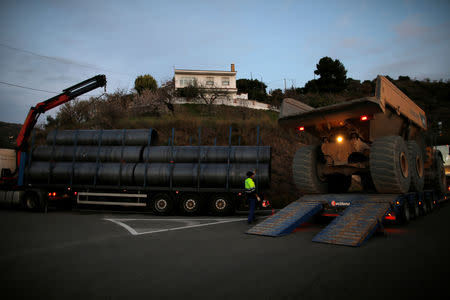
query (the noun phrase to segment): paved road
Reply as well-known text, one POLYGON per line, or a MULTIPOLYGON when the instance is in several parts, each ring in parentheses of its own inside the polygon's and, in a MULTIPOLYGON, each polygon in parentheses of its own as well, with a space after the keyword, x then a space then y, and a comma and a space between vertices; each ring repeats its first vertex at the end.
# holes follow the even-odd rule
POLYGON ((355 248, 314 243, 310 241, 323 225, 306 226, 297 232, 281 238, 260 237, 244 234, 248 227, 242 216, 216 219, 209 217, 194 218, 170 217, 168 221, 151 215, 89 212, 52 212, 44 214, 15 211, 0 211, 0 294, 3 299, 31 298, 52 299, 196 299, 200 298, 215 299, 383 299, 431 298, 439 293, 447 296, 450 265, 450 205, 446 204, 432 214, 414 221, 407 226, 396 226, 388 228, 385 235, 375 236, 361 248, 355 248))

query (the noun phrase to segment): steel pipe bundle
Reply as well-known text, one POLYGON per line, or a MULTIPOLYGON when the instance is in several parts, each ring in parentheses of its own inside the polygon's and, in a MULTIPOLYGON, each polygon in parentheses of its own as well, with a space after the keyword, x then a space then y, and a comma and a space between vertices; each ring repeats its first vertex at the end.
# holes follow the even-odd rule
POLYGON ((269 146, 155 146, 157 139, 157 134, 155 130, 82 130, 52 131, 47 137, 47 145, 35 147, 31 154, 31 163, 26 170, 26 177, 29 183, 39 183, 85 185, 152 187, 226 188, 242 188, 245 177, 247 171, 257 169, 257 184, 261 187, 268 186, 270 179, 270 168, 271 150, 269 146))

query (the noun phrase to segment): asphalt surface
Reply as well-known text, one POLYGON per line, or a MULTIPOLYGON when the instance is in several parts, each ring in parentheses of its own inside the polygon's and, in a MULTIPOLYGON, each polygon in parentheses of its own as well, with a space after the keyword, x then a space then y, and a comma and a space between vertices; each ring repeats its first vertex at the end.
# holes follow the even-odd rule
POLYGON ((248 235, 243 233, 249 228, 242 215, 227 218, 199 217, 194 218, 174 217, 161 218, 146 214, 77 211, 51 212, 46 214, 7 210, 0 211, 0 298, 6 299, 218 299, 417 299, 445 298, 448 293, 450 258, 450 205, 446 204, 437 210, 406 225, 388 227, 384 235, 377 235, 360 248, 314 243, 310 240, 326 225, 314 224, 302 227, 295 233, 277 238, 248 235))

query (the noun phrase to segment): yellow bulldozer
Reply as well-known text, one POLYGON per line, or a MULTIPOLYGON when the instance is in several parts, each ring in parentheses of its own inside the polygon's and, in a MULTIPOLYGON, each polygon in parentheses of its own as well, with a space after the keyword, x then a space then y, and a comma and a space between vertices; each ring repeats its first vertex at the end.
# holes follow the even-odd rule
POLYGON ((382 76, 377 76, 375 96, 357 99, 315 109, 292 99, 285 99, 280 110, 279 124, 289 130, 295 130, 301 135, 308 135, 311 142, 297 150, 293 162, 294 181, 301 192, 305 194, 338 193, 347 192, 351 184, 353 175, 358 175, 365 192, 392 193, 405 193, 411 191, 419 192, 425 189, 432 189, 444 193, 447 187, 442 153, 427 142, 428 126, 424 111, 387 79, 382 76))

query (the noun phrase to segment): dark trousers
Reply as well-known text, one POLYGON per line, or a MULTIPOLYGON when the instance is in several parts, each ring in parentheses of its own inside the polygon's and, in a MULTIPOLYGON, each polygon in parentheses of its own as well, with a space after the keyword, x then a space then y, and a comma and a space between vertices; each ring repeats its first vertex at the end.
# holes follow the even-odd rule
POLYGON ((249 212, 248 219, 248 223, 251 223, 255 218, 254 214, 255 212, 256 203, 257 199, 252 197, 251 199, 250 196, 247 200, 249 205, 249 212))

